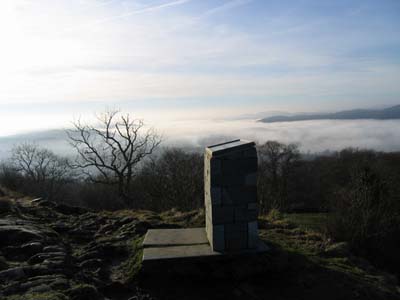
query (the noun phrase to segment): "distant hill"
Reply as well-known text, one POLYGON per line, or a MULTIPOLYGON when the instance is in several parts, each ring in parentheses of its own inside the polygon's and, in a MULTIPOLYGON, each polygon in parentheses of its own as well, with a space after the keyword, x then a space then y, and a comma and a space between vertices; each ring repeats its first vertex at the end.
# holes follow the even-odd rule
POLYGON ((230 120, 245 120, 265 118, 273 116, 278 116, 276 115, 283 116, 289 116, 294 115, 285 111, 281 111, 275 110, 277 111, 265 111, 253 113, 244 114, 232 116, 231 116, 225 119, 230 120))
POLYGON ((15 144, 16 145, 27 142, 30 143, 35 143, 39 145, 47 148, 53 151, 57 154, 65 156, 74 155, 75 153, 68 143, 66 134, 65 129, 51 129, 49 130, 35 131, 31 132, 18 134, 7 136, 0 136, 0 161, 9 157, 11 153, 11 150, 15 144))
POLYGON ((351 120, 370 119, 383 120, 396 119, 400 119, 400 105, 395 106, 383 109, 358 109, 343 111, 332 113, 301 114, 297 115, 279 115, 267 117, 258 121, 265 123, 286 122, 304 121, 311 120, 351 120))

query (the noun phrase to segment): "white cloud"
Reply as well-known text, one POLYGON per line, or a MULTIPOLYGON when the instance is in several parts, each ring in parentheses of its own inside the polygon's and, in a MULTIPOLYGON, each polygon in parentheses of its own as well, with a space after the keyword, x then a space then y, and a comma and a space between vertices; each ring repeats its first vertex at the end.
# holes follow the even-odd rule
MULTIPOLYGON (((367 57, 353 58, 347 56, 346 52, 384 40, 385 36, 378 36, 372 32, 368 35, 352 30, 336 32, 332 29, 338 27, 338 20, 334 18, 306 20, 292 11, 265 21, 265 27, 244 30, 233 21, 221 21, 212 18, 223 13, 228 14, 242 7, 250 7, 255 1, 236 0, 226 1, 221 5, 193 13, 181 9, 192 3, 185 0, 155 1, 151 6, 135 1, 106 1, 84 0, 59 1, 45 0, 15 0, 2 2, 0 6, 0 33, 3 39, 0 55, 0 104, 20 102, 70 102, 76 104, 87 101, 117 101, 155 98, 184 101, 188 98, 204 99, 208 97, 243 97, 242 106, 254 104, 252 97, 265 98, 264 104, 268 106, 271 99, 289 99, 287 106, 297 102, 299 106, 307 102, 307 98, 319 98, 321 102, 341 98, 359 102, 368 97, 379 99, 393 99, 400 94, 400 87, 397 82, 400 77, 399 65, 384 59, 367 57)), ((389 33, 386 38, 394 40, 393 35, 389 33)))
POLYGON ((155 73, 142 71, 108 69, 86 69, 78 67, 69 69, 61 66, 59 70, 55 69, 41 70, 45 73, 19 74, 14 76, 15 81, 0 86, 0 94, 9 95, 3 99, 14 102, 35 101, 39 102, 43 101, 43 95, 52 100, 76 103, 84 99, 88 101, 125 100, 133 99, 160 98, 167 100, 179 98, 226 97, 250 96, 267 97, 291 97, 304 98, 311 95, 323 99, 329 97, 341 97, 346 98, 355 97, 359 98, 366 94, 379 96, 382 90, 387 93, 400 94, 400 86, 396 83, 400 73, 394 69, 378 69, 373 72, 365 72, 357 74, 351 72, 347 73, 314 74, 299 76, 295 74, 255 76, 235 74, 183 74, 168 72, 155 73))

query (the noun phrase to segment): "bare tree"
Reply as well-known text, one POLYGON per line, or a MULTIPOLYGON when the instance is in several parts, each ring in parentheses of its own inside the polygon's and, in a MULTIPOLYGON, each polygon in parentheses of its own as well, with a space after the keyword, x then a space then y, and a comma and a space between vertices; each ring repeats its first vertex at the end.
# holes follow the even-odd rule
POLYGON ((84 124, 79 120, 73 123, 75 129, 67 132, 71 145, 77 152, 77 157, 72 167, 82 169, 89 180, 95 183, 109 184, 117 186, 118 196, 127 204, 131 200, 130 193, 131 182, 135 175, 139 164, 143 159, 152 154, 161 142, 161 137, 151 128, 147 130, 142 120, 131 119, 129 114, 121 115, 119 111, 114 110, 106 112, 96 116, 98 122, 98 126, 84 124))
POLYGON ((58 156, 48 149, 41 147, 33 143, 24 143, 14 147, 12 150, 12 155, 11 159, 13 168, 20 174, 35 184, 40 194, 52 199, 56 196, 59 189, 71 174, 67 159, 58 156))
POLYGON ((259 190, 261 206, 264 210, 270 208, 286 209, 288 196, 288 179, 291 173, 294 163, 298 160, 300 156, 297 144, 283 144, 276 141, 267 141, 266 143, 258 147, 260 168, 259 169, 260 174, 259 179, 259 190))

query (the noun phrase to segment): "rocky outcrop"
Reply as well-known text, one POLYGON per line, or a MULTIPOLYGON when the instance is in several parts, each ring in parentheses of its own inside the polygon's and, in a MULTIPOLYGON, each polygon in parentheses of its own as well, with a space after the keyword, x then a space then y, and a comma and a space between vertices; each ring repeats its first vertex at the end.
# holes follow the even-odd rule
MULTIPOLYGON (((110 213, 97 213, 78 207, 71 207, 64 205, 58 205, 39 199, 35 199, 31 201, 25 200, 7 201, 8 208, 0 211, 0 299, 29 299, 27 295, 33 299, 42 297, 46 299, 114 299, 113 294, 122 295, 122 299, 128 299, 134 297, 141 297, 145 295, 133 285, 125 282, 130 277, 126 275, 128 261, 134 255, 132 245, 152 225, 144 218, 129 216, 120 216, 110 213)), ((153 222, 154 227, 158 225, 153 222)))

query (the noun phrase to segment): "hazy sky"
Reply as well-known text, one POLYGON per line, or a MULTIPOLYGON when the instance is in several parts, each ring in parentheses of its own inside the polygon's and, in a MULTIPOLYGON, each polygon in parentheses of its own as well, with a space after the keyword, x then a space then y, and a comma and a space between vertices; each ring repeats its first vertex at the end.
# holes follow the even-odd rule
POLYGON ((369 107, 400 103, 400 0, 329 1, 313 0, 284 1, 252 0, 140 0, 0 0, 0 135, 35 129, 62 126, 74 115, 110 107, 122 107, 150 118, 165 116, 179 118, 218 117, 251 112, 274 110, 301 111, 332 110, 359 107, 369 107))

